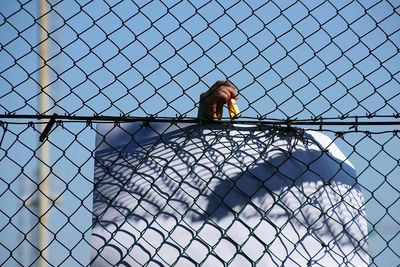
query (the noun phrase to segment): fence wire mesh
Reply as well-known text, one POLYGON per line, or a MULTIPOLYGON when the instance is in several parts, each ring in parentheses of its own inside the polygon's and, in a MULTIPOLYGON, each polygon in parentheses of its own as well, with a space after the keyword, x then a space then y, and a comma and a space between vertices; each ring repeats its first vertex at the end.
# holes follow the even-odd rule
POLYGON ((0 266, 400 266, 400 131, 400 57, 400 3, 396 1, 149 1, 112 0, 102 1, 16 1, 9 0, 0 6, 0 266), (225 114, 220 122, 206 122, 196 119, 200 93, 206 92, 216 80, 229 80, 235 84, 239 97, 240 116, 233 124, 225 114))

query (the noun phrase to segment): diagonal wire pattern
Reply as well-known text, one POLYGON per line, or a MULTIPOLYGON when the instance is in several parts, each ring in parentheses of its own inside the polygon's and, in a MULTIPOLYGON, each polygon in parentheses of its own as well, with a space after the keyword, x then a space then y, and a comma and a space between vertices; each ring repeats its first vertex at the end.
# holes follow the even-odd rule
POLYGON ((0 171, 0 266, 9 266, 233 266, 397 266, 400 261, 400 204, 399 163, 400 73, 399 55, 400 33, 400 2, 393 0, 369 1, 228 1, 36 0, 12 0, 0 6, 0 171), (217 80, 229 80, 238 88, 240 116, 234 123, 225 115, 221 122, 209 124, 196 119, 200 93, 205 91, 217 80), (311 132, 324 134, 331 139, 324 145, 307 135, 311 132), (337 171, 331 173, 318 170, 318 166, 336 166, 337 171), (332 153, 339 147, 343 157, 336 158, 332 153), (286 166, 297 166, 297 173, 288 172, 286 166), (287 187, 278 187, 273 183, 277 179, 287 187), (303 154, 301 147, 315 148, 303 154), (338 181, 339 177, 349 177, 348 182, 338 181), (148 140, 142 143, 143 132, 148 140), (50 151, 50 158, 42 152, 50 151))

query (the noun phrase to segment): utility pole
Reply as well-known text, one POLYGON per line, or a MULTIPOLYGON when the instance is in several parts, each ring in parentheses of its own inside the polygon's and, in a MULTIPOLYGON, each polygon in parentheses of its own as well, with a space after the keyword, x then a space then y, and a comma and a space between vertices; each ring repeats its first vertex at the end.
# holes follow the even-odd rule
MULTIPOLYGON (((38 166, 38 181, 39 185, 38 200, 39 231, 38 236, 38 247, 40 255, 38 263, 38 267, 44 267, 48 266, 48 251, 49 239, 48 228, 49 228, 48 221, 50 214, 50 210, 51 206, 49 190, 50 164, 50 148, 48 140, 44 140, 44 142, 39 143, 38 150, 39 165, 38 166)), ((47 63, 49 58, 48 23, 49 14, 46 15, 46 0, 39 0, 39 43, 39 83, 40 87, 39 104, 39 110, 40 114, 44 114, 50 109, 49 74, 47 63)), ((45 123, 41 123, 39 128, 41 133, 42 133, 46 125, 45 123)))

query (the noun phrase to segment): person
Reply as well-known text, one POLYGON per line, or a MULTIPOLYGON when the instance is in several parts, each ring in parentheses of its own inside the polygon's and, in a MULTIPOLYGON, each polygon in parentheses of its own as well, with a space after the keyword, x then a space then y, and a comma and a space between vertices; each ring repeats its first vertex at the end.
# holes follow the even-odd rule
MULTIPOLYGON (((298 136, 301 142, 295 141, 296 145, 286 151, 285 136, 276 136, 276 140, 268 145, 269 149, 264 159, 236 177, 230 177, 222 182, 215 188, 214 192, 231 192, 236 191, 240 192, 229 200, 229 193, 223 197, 225 203, 229 203, 232 211, 237 206, 244 206, 248 204, 244 199, 252 199, 251 204, 266 212, 269 222, 273 225, 282 225, 275 237, 281 241, 274 240, 268 244, 270 253, 278 259, 292 261, 288 266, 298 266, 305 264, 304 257, 295 254, 303 248, 310 257, 307 266, 330 266, 340 262, 349 266, 364 266, 368 265, 367 244, 367 225, 365 217, 364 201, 361 189, 356 183, 356 173, 354 167, 330 138, 319 132, 307 130, 303 132, 303 136, 298 136), (288 214, 298 214, 292 217, 288 216, 274 217, 274 206, 278 206, 288 214), (256 176, 263 186, 251 189, 251 184, 256 176), (277 197, 266 209, 268 200, 268 195, 277 197), (246 192, 254 192, 247 197, 246 192), (322 244, 322 248, 318 246, 318 242, 322 244), (293 251, 286 255, 285 251, 293 251), (260 199, 259 203, 253 199, 260 199)), ((238 90, 231 81, 216 81, 207 91, 200 94, 198 119, 218 121, 223 117, 224 107, 231 99, 239 99, 238 90)), ((216 208, 211 205, 205 211, 211 214, 216 208)), ((268 236, 259 235, 260 239, 266 238, 270 241, 268 236)), ((249 134, 243 131, 243 135, 249 134)), ((267 263, 272 266, 272 262, 267 263)))
POLYGON ((223 107, 229 100, 233 99, 237 100, 239 97, 237 90, 233 83, 229 81, 223 81, 221 80, 216 82, 205 92, 200 94, 200 100, 198 114, 198 119, 218 121, 222 118, 223 114, 223 107))
MULTIPOLYGON (((355 168, 332 140, 318 131, 304 131, 302 136, 274 127, 255 127, 250 123, 242 123, 228 128, 223 124, 153 122, 148 123, 136 122, 117 125, 107 123, 97 125, 93 202, 92 254, 91 267, 126 266, 168 266, 183 267, 194 266, 231 267, 254 266, 351 266, 368 267, 367 240, 368 231, 361 189, 357 184, 355 168)), ((200 96, 198 115, 199 119, 219 121, 223 118, 224 106, 229 100, 239 98, 238 91, 231 81, 218 81, 200 96)))

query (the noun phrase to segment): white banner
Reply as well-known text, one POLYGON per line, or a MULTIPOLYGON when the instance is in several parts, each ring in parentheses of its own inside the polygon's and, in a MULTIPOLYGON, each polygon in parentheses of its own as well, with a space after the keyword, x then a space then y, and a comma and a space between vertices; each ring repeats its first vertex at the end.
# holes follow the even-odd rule
POLYGON ((367 225, 361 191, 356 183, 354 167, 329 138, 318 132, 308 131, 300 134, 268 128, 262 129, 249 125, 232 127, 219 125, 177 124, 153 122, 145 126, 140 122, 117 125, 110 124, 99 124, 98 129, 95 172, 93 245, 92 266, 227 266, 358 266, 368 266, 367 243, 367 225))

